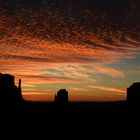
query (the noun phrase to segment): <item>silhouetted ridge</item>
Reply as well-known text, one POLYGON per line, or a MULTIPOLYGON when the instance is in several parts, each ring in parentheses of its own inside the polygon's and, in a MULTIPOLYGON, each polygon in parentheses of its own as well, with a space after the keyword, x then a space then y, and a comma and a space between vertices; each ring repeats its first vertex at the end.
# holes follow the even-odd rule
POLYGON ((66 89, 63 89, 59 90, 55 96, 55 102, 60 103, 68 103, 68 91, 66 89))
POLYGON ((127 88, 127 101, 130 103, 138 104, 139 103, 140 105, 140 82, 136 82, 138 83, 133 83, 132 86, 131 84, 129 88, 127 88))
POLYGON ((7 74, 4 74, 0 73, 0 103, 7 103, 5 104, 9 103, 7 104, 12 103, 17 103, 22 101, 23 100, 21 90, 21 79, 19 79, 18 88, 15 84, 15 77, 11 75, 7 74))

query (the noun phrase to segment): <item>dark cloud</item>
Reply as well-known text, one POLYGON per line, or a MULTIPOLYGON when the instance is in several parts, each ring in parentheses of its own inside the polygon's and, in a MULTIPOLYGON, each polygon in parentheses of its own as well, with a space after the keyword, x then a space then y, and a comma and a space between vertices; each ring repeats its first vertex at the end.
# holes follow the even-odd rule
POLYGON ((54 0, 46 0, 48 1, 43 0, 39 1, 35 0, 14 0, 8 1, 1 1, 0 6, 1 4, 1 9, 4 13, 7 18, 3 24, 5 23, 15 28, 18 27, 22 28, 21 30, 30 35, 35 36, 43 37, 49 39, 53 39, 57 41, 70 41, 75 39, 76 42, 79 39, 76 33, 80 33, 79 37, 83 36, 84 39, 87 36, 81 31, 89 32, 93 32, 100 35, 100 37, 107 38, 113 31, 116 35, 118 31, 122 32, 122 37, 124 33, 137 38, 138 34, 139 24, 140 20, 140 16, 138 13, 140 12, 139 7, 140 2, 135 0, 134 1, 128 0, 116 0, 118 1, 110 0, 80 0, 76 1, 54 0), (107 33, 105 35, 103 31, 107 33))
MULTIPOLYGON (((63 44, 68 43, 73 45, 78 48, 79 45, 82 45, 86 48, 90 48, 88 51, 92 49, 98 49, 100 48, 117 51, 128 51, 137 49, 140 45, 140 35, 139 37, 140 27, 139 25, 140 21, 140 8, 139 10, 140 2, 137 0, 75 0, 68 1, 64 0, 11 0, 0 0, 0 43, 3 43, 11 45, 16 45, 17 47, 15 50, 13 46, 13 51, 19 49, 19 47, 24 50, 26 49, 30 51, 34 50, 38 50, 43 49, 37 45, 39 42, 33 44, 33 39, 39 39, 43 41, 48 41, 63 44), (29 40, 31 39, 32 43, 27 43, 20 39, 25 36, 29 40)), ((86 60, 92 59, 91 56, 85 57, 85 55, 79 56, 78 54, 77 59, 86 60)), ((24 59, 33 60, 31 59, 38 56, 31 56, 21 56, 21 60, 24 57, 24 59)), ((45 59, 39 56, 39 60, 45 59)), ((62 56, 62 59, 67 58, 62 56)), ((51 52, 53 51, 47 50, 51 52)), ((54 56, 54 54, 51 55, 54 56)))
POLYGON ((4 59, 15 60, 24 61, 22 60, 26 61, 27 60, 33 62, 45 62, 50 61, 50 60, 46 58, 47 59, 43 58, 35 57, 29 56, 25 56, 19 55, 21 56, 15 55, 6 55, 2 56, 1 54, 0 59, 4 59))

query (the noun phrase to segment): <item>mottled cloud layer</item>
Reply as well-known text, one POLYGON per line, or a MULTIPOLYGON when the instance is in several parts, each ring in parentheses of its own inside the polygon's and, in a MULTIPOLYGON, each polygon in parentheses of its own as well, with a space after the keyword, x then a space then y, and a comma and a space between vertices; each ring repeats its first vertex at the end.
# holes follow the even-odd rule
POLYGON ((18 78, 22 78, 24 82, 25 91, 37 93, 36 92, 44 93, 46 88, 46 93, 52 93, 58 89, 58 87, 69 87, 71 84, 71 92, 77 91, 78 92, 86 92, 89 97, 95 89, 99 89, 117 92, 122 89, 114 90, 116 87, 105 88, 108 86, 101 86, 102 81, 106 84, 104 77, 111 82, 115 79, 122 79, 126 78, 126 70, 116 66, 123 62, 121 61, 139 59, 140 55, 140 25, 139 27, 140 19, 140 10, 139 8, 140 4, 139 0, 73 0, 69 1, 63 0, 31 0, 27 1, 23 0, 1 0, 0 3, 0 72, 9 73, 14 74, 18 78), (38 83, 42 86, 45 84, 50 84, 53 86, 40 88, 37 83, 38 83), (94 88, 92 85, 91 91, 87 88, 94 83, 95 83, 94 88), (48 90, 54 88, 53 92, 48 90))
POLYGON ((28 61, 33 62, 37 61, 54 62, 83 62, 104 61, 108 62, 113 61, 124 58, 132 58, 136 55, 136 51, 140 49, 140 38, 139 33, 140 29, 139 27, 140 17, 138 13, 139 9, 138 5, 140 2, 127 0, 123 1, 118 0, 117 2, 110 0, 105 1, 101 0, 97 1, 88 0, 72 1, 67 2, 63 0, 52 1, 48 0, 47 1, 41 0, 40 2, 36 1, 15 1, 7 1, 1 2, 0 21, 0 59, 4 61, 28 61))

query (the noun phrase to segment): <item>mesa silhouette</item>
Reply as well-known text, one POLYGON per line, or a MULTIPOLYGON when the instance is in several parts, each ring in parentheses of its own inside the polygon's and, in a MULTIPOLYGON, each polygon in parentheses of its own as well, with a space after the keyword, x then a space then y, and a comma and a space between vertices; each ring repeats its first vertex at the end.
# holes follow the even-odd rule
POLYGON ((58 103, 68 103, 69 99, 68 98, 68 91, 66 89, 62 89, 58 91, 56 95, 55 93, 55 102, 58 103))
POLYGON ((15 77, 11 75, 7 74, 1 74, 0 72, 0 103, 5 104, 16 104, 24 101, 23 97, 22 96, 21 81, 21 79, 19 79, 18 86, 15 85, 15 77))
POLYGON ((129 88, 127 88, 127 101, 128 103, 133 105, 138 104, 140 104, 140 82, 136 82, 138 83, 133 83, 132 86, 131 84, 129 88))

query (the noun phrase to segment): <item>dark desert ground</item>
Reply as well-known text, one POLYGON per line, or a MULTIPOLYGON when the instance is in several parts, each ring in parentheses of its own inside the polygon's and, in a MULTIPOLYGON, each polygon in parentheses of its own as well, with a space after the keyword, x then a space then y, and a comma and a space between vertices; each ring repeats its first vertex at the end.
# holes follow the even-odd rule
MULTIPOLYGON (((103 137, 112 137, 112 133, 115 138, 120 137, 126 137, 129 135, 129 131, 136 128, 138 125, 138 116, 139 104, 137 99, 133 100, 130 99, 126 101, 116 102, 65 102, 64 99, 62 100, 51 102, 33 102, 25 101, 22 96, 21 81, 20 79, 18 86, 11 84, 14 83, 14 76, 9 75, 5 74, 1 74, 1 97, 0 108, 1 114, 0 118, 1 124, 1 136, 15 138, 27 138, 32 137, 30 138, 47 139, 53 139, 54 137, 67 139, 70 138, 86 138, 86 139, 98 137, 98 138, 103 137)), ((66 94, 64 92, 62 95, 66 94)))

